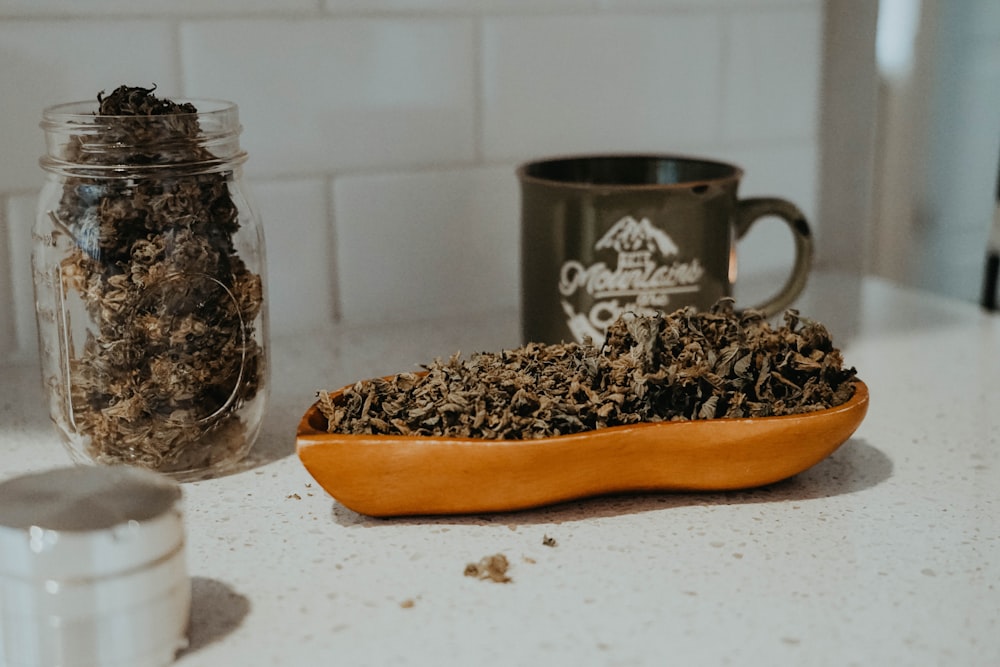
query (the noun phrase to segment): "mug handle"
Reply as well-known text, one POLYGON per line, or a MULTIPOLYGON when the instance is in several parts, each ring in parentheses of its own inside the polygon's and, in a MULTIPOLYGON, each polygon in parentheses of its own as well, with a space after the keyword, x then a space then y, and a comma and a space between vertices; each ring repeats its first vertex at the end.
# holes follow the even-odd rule
POLYGON ((766 216, 775 216, 784 221, 792 231, 795 243, 795 252, 794 265, 786 282, 779 292, 767 300, 752 308, 762 311, 766 317, 770 317, 786 309, 799 295, 805 288, 812 263, 813 253, 813 239, 809 225, 800 209, 789 201, 783 199, 770 197, 742 199, 738 201, 734 228, 736 240, 740 240, 757 220, 766 216))

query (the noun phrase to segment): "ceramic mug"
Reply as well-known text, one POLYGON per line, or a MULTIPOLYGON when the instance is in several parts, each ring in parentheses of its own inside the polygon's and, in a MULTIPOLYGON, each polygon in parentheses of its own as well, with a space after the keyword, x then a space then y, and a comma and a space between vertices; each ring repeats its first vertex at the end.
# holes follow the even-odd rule
POLYGON ((804 288, 811 266, 813 243, 809 225, 799 208, 781 198, 738 198, 737 191, 743 172, 738 166, 710 160, 666 155, 595 155, 547 159, 526 163, 516 169, 521 191, 521 277, 522 335, 524 342, 603 341, 605 328, 623 313, 668 312, 691 305, 703 310, 732 293, 736 266, 735 244, 758 219, 772 215, 786 222, 795 238, 794 263, 787 281, 773 297, 755 307, 770 316, 788 307, 804 288))

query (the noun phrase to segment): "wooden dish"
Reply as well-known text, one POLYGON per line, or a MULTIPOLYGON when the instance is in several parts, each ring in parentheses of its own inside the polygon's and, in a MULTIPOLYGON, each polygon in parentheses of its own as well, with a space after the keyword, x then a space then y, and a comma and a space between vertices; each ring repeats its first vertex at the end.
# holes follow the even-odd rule
POLYGON ((629 425, 554 437, 525 440, 494 440, 435 437, 347 435, 325 433, 326 420, 315 404, 304 414, 297 431, 297 452, 305 468, 326 491, 344 506, 365 515, 382 516, 478 513, 517 510, 602 494, 645 491, 712 491, 742 489, 774 483, 808 469, 832 453, 854 433, 866 414, 870 397, 866 384, 856 379, 854 397, 840 406, 807 414, 760 418, 700 420, 629 425))

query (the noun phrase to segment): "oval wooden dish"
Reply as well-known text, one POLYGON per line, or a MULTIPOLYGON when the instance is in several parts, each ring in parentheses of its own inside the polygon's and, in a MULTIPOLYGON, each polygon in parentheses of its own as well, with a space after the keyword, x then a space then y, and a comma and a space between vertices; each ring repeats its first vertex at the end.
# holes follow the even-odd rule
POLYGON ((854 397, 840 406, 807 414, 761 418, 704 420, 639 424, 531 440, 495 440, 434 437, 347 435, 325 433, 326 420, 315 404, 304 414, 297 431, 297 453, 306 469, 327 492, 343 505, 365 515, 384 516, 477 513, 518 510, 602 494, 647 491, 710 491, 744 489, 773 483, 800 473, 827 457, 851 436, 865 417, 870 399, 867 385, 856 379, 854 397))

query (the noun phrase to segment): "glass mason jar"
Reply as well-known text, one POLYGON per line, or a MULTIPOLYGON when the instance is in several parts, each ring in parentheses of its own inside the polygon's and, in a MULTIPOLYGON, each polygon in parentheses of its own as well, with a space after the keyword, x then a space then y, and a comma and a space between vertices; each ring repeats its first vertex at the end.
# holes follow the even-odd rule
POLYGON ((233 103, 209 100, 161 101, 150 90, 121 88, 114 111, 108 112, 108 98, 51 107, 42 112, 47 150, 39 162, 48 175, 39 197, 32 256, 43 383, 48 391, 50 413, 72 457, 79 462, 139 465, 182 481, 211 476, 230 469, 247 455, 261 428, 268 386, 268 364, 263 235, 259 219, 247 198, 241 173, 247 154, 240 148, 238 110, 233 103))

